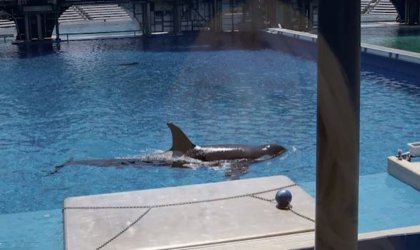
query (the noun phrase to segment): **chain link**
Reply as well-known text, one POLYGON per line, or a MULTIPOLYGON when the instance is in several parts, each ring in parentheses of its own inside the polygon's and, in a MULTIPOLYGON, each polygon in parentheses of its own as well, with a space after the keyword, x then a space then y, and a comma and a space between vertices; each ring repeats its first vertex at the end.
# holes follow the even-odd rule
POLYGON ((291 208, 289 208, 290 211, 300 217, 315 223, 315 220, 298 212, 294 210, 291 208))
MULTIPOLYGON (((276 199, 268 199, 257 195, 259 195, 275 191, 282 189, 292 187, 297 185, 295 184, 292 184, 285 186, 271 189, 262 191, 245 194, 226 197, 209 199, 193 201, 173 203, 152 205, 145 205, 123 206, 88 206, 84 207, 80 206, 70 207, 64 207, 63 212, 66 210, 86 210, 109 209, 148 209, 143 213, 139 217, 126 227, 110 239, 98 247, 97 250, 101 249, 120 236, 124 233, 131 227, 140 221, 151 209, 156 208, 169 207, 186 205, 211 202, 249 197, 273 203, 276 199)), ((289 209, 290 211, 297 215, 310 221, 315 222, 313 219, 298 213, 290 208, 289 209)))
MULTIPOLYGON (((296 215, 300 217, 315 223, 315 220, 298 212, 294 210, 292 205, 288 205, 290 206, 286 209, 284 210, 289 210, 296 215)), ((265 201, 272 203, 275 203, 275 199, 269 199, 262 197, 254 195, 250 195, 250 197, 265 201)))
MULTIPOLYGON (((226 197, 209 199, 203 200, 192 201, 173 203, 164 204, 150 205, 145 205, 123 206, 85 206, 77 207, 79 206, 69 207, 64 207, 63 210, 81 210, 112 209, 139 209, 156 208, 169 207, 187 205, 202 203, 220 201, 225 200, 242 198, 246 197, 250 197, 257 198, 256 194, 257 195, 272 192, 281 189, 296 186, 296 184, 292 184, 285 186, 262 191, 245 194, 226 197)), ((259 198, 262 199, 264 198, 259 198)))
POLYGON ((254 195, 250 195, 250 197, 261 200, 266 201, 272 203, 275 201, 275 197, 274 199, 269 199, 262 197, 254 195))
POLYGON ((110 239, 101 245, 97 248, 95 249, 97 250, 101 249, 117 238, 121 235, 131 227, 134 225, 144 217, 151 209, 150 207, 148 210, 147 210, 143 213, 134 221, 118 233, 110 239))

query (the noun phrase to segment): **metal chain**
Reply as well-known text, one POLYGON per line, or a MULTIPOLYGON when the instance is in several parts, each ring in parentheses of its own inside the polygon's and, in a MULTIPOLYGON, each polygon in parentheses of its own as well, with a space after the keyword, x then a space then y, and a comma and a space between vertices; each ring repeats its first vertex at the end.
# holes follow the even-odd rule
POLYGON ((134 225, 144 217, 151 209, 150 207, 148 210, 147 210, 143 213, 135 220, 130 224, 118 233, 110 239, 101 245, 97 248, 95 249, 97 250, 101 249, 120 236, 124 233, 131 227, 134 225))
POLYGON ((210 199, 193 201, 173 203, 164 204, 150 205, 145 205, 123 206, 101 206, 71 207, 64 207, 63 210, 75 210, 79 209, 83 210, 84 209, 89 210, 89 209, 93 210, 98 209, 134 209, 157 208, 177 206, 187 205, 200 203, 220 201, 225 200, 241 198, 246 197, 252 197, 256 198, 257 196, 255 195, 272 192, 280 189, 285 188, 296 186, 296 184, 292 184, 285 186, 257 192, 245 194, 226 197, 210 199))
MULTIPOLYGON (((296 215, 300 217, 315 223, 315 220, 296 211, 291 208, 293 208, 292 205, 288 205, 290 206, 286 209, 284 210, 289 210, 296 215)), ((258 199, 272 203, 275 203, 275 199, 267 199, 259 196, 251 195, 252 198, 254 198, 258 199)))
POLYGON ((315 223, 315 220, 298 212, 297 212, 291 208, 289 208, 290 211, 298 216, 299 216, 305 219, 315 223))
MULTIPOLYGON (((140 221, 146 214, 150 212, 151 209, 156 208, 179 206, 193 204, 208 202, 212 202, 233 199, 248 197, 254 198, 273 203, 275 199, 268 199, 258 196, 258 195, 275 191, 281 189, 296 186, 296 184, 292 184, 285 186, 271 189, 262 191, 245 194, 226 197, 194 201, 173 203, 152 205, 127 206, 98 206, 76 207, 64 207, 63 212, 66 210, 80 210, 87 209, 85 210, 106 209, 148 209, 143 213, 139 217, 126 227, 110 239, 98 247, 97 250, 101 249, 120 236, 124 233, 131 227, 140 221)), ((315 221, 310 218, 303 215, 299 214, 291 209, 288 209, 300 217, 305 218, 311 221, 315 221)))
POLYGON ((269 199, 254 195, 250 195, 250 197, 261 200, 266 201, 272 203, 275 201, 275 197, 274 199, 269 199))

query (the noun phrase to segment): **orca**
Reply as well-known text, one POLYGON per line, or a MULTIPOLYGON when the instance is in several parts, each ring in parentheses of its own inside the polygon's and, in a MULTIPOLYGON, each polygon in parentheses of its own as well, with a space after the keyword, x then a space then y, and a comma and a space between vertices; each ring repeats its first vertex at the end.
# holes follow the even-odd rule
POLYGON ((164 165, 175 167, 208 166, 220 166, 227 165, 229 168, 225 174, 233 179, 239 178, 239 176, 245 174, 248 170, 250 163, 266 160, 279 156, 286 152, 286 148, 277 144, 267 144, 254 146, 250 145, 234 144, 206 145, 201 146, 194 144, 182 130, 172 123, 167 123, 172 135, 172 147, 164 152, 131 158, 95 159, 75 160, 71 159, 59 165, 55 166, 53 171, 50 174, 56 173, 57 171, 65 166, 74 165, 89 165, 103 167, 121 167, 133 165, 134 166, 141 166, 145 164, 164 165))

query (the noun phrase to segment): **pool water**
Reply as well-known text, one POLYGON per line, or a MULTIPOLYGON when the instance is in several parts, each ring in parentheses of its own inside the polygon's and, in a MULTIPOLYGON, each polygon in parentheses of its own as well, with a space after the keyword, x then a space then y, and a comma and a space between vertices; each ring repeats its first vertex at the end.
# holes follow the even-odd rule
POLYGON ((44 210, 13 214, 0 214, 0 220, 1 224, 0 229, 0 249, 15 250, 54 250, 63 249, 64 244, 63 241, 63 221, 61 209, 56 209, 54 210, 44 210))
POLYGON ((73 157, 77 159, 92 158, 109 158, 142 155, 171 148, 171 134, 165 123, 173 122, 182 128, 196 145, 229 143, 252 144, 279 143, 289 149, 285 156, 253 165, 247 177, 268 176, 282 173, 303 181, 313 179, 315 160, 315 63, 270 50, 178 51, 152 51, 136 50, 136 41, 122 41, 124 46, 118 47, 118 42, 108 42, 94 41, 63 44, 60 52, 26 58, 9 57, 2 59, 1 72, 3 79, 0 89, 0 103, 3 108, 0 127, 1 153, 3 160, 0 202, 0 213, 9 213, 60 208, 65 197, 80 195, 219 181, 226 180, 224 168, 177 169, 155 166, 137 168, 131 167, 124 168, 72 167, 65 168, 56 175, 48 176, 53 167, 73 157), (120 65, 133 62, 139 63, 131 66, 120 65))
MULTIPOLYGON (((407 185, 387 173, 379 173, 377 174, 365 175, 360 177, 359 182, 359 233, 362 233, 388 229, 398 227, 405 227, 420 224, 420 212, 417 211, 420 209, 420 194, 415 188, 407 188, 407 185)), ((315 182, 307 182, 299 184, 310 194, 315 198, 315 182)))
MULTIPOLYGON (((236 49, 214 50, 203 44, 168 43, 165 39, 146 43, 139 39, 119 39, 62 43, 61 47, 25 49, 3 44, 0 50, 0 156, 2 160, 0 171, 0 219, 9 222, 43 217, 36 223, 49 222, 44 231, 60 232, 59 211, 66 197, 73 196, 221 181, 227 180, 224 168, 180 169, 158 166, 115 168, 103 168, 88 166, 67 167, 54 175, 48 175, 54 166, 72 157, 76 159, 136 156, 167 149, 171 146, 171 135, 165 123, 173 122, 182 128, 192 141, 199 145, 227 143, 255 144, 278 143, 289 149, 282 157, 254 164, 243 178, 277 175, 286 175, 301 184, 312 183, 315 178, 316 128, 316 62, 267 49, 236 49)), ((365 67, 362 72, 361 95, 361 139, 360 176, 386 175, 386 157, 406 148, 406 143, 420 138, 418 122, 420 117, 420 84, 418 79, 379 71, 365 67)), ((395 192, 408 193, 412 200, 401 199, 406 212, 412 214, 411 224, 419 224, 420 193, 407 186, 399 184, 368 193, 395 192)), ((11 245, 9 237, 11 230, 1 225, 6 238, 0 239, 0 244, 11 245)), ((400 221, 385 221, 372 228, 400 226, 400 221)), ((392 218, 398 218, 400 210, 388 205, 392 218)), ((367 217, 379 213, 377 209, 365 212, 367 217)), ((372 186, 381 185, 379 179, 372 178, 372 186)), ((366 226, 365 231, 373 227, 366 226)))
POLYGON ((391 26, 385 27, 363 28, 361 31, 362 37, 362 42, 377 45, 393 48, 416 52, 420 54, 420 29, 416 26, 395 25, 391 26))

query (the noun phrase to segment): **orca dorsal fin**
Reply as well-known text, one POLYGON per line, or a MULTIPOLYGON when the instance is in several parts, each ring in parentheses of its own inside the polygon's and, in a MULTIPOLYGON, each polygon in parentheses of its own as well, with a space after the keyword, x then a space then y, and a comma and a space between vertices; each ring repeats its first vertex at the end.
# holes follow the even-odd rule
POLYGON ((167 123, 167 125, 170 129, 172 134, 172 146, 170 150, 173 151, 178 151, 184 153, 191 149, 195 147, 196 145, 191 142, 190 140, 181 129, 176 126, 172 123, 167 123))

